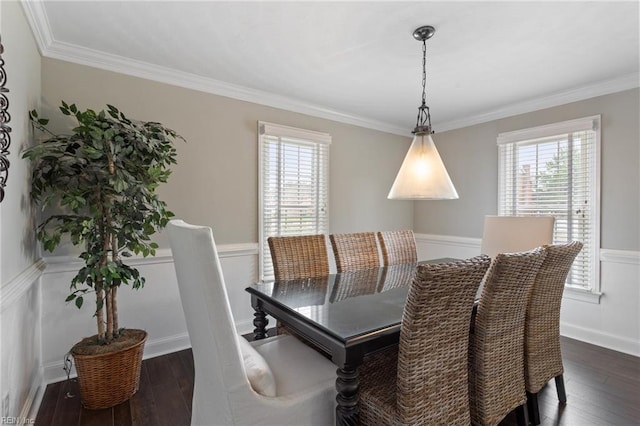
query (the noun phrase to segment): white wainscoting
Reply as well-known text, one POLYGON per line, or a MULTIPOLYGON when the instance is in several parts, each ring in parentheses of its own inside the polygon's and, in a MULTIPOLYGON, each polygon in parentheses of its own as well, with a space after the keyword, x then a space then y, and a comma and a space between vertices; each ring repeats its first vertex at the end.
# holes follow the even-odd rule
MULTIPOLYGON (((10 311, 25 311, 14 321, 38 322, 34 331, 40 339, 34 344, 41 347, 40 367, 34 367, 27 384, 11 385, 25 396, 12 403, 21 404, 19 411, 23 416, 34 416, 46 384, 66 379, 62 368, 64 355, 78 339, 95 333, 95 323, 92 317, 90 302, 81 310, 64 304, 70 281, 82 263, 72 257, 48 257, 33 266, 3 287, 2 308, 3 325, 7 323, 10 311), (34 293, 41 301, 41 306, 31 306, 34 293)), ((602 249, 601 254, 601 289, 603 294, 598 304, 590 303, 564 297, 561 317, 561 331, 563 335, 634 355, 640 356, 640 323, 639 319, 640 295, 640 252, 602 249)), ((149 336, 145 350, 145 359, 190 347, 170 250, 159 250, 155 257, 132 259, 131 263, 136 266, 147 279, 146 287, 138 292, 123 287, 120 299, 120 315, 123 326, 147 329, 149 336)), ((223 245, 218 247, 232 310, 239 333, 252 332, 253 311, 245 287, 257 279, 258 243, 223 245)), ((445 257, 464 258, 479 255, 481 239, 474 238, 422 234, 415 234, 419 259, 429 259, 445 257)), ((39 355, 38 348, 28 341, 20 343, 21 326, 3 327, 3 361, 10 359, 12 370, 39 355), (5 355, 8 340, 14 341, 23 353, 5 355), (6 328, 14 331, 5 335, 6 328)))
MULTIPOLYGON (((156 257, 132 258, 129 264, 137 267, 146 279, 145 287, 137 291, 123 286, 119 293, 119 311, 121 326, 146 330, 149 335, 145 348, 144 358, 150 358, 190 347, 170 249, 158 250, 156 257)), ((96 333, 96 325, 92 315, 92 302, 89 297, 80 311, 72 303, 65 307, 64 302, 72 278, 83 263, 76 258, 51 256, 44 259, 46 266, 42 280, 42 359, 45 384, 67 379, 63 367, 63 359, 68 350, 81 338, 96 333)), ((228 293, 238 332, 247 333, 252 331, 253 311, 251 307, 249 294, 244 290, 248 285, 256 281, 258 243, 219 245, 218 249, 228 293)))
POLYGON ((442 258, 446 257, 462 259, 480 255, 481 239, 477 238, 472 238, 452 236, 447 236, 427 234, 415 234, 416 246, 419 260, 442 258))
MULTIPOLYGON (((563 298, 560 325, 562 335, 640 357, 640 252, 622 250, 600 249, 601 297, 592 297, 567 290, 563 298)), ((466 258, 480 254, 481 239, 427 234, 415 234, 419 260, 443 257, 466 258)))
POLYGON ((2 327, 0 348, 2 364, 0 399, 9 394, 9 416, 14 416, 18 418, 34 418, 37 407, 36 396, 43 387, 43 372, 41 366, 41 334, 39 281, 45 266, 43 261, 37 261, 8 282, 2 284, 0 291, 0 322, 2 327))
MULTIPOLYGON (((602 295, 599 305, 565 298, 561 318, 561 330, 563 335, 635 355, 640 355, 638 309, 640 305, 640 255, 636 252, 613 250, 601 250, 602 295)), ((190 347, 176 281, 170 251, 160 250, 155 258, 137 259, 133 262, 147 279, 146 287, 138 292, 123 287, 120 302, 120 315, 124 326, 142 328, 150 332, 145 351, 145 359, 190 347)), ((63 301, 71 279, 80 264, 73 258, 46 258, 47 267, 42 280, 42 356, 45 382, 49 383, 66 378, 62 368, 64 354, 80 337, 95 334, 95 325, 88 306, 79 311, 73 306, 63 307, 63 301)), ((218 246, 233 314, 239 333, 252 332, 253 311, 245 287, 257 279, 257 243, 218 246)), ((419 259, 447 257, 462 258, 476 256, 480 251, 480 239, 438 235, 416 234, 419 259)))

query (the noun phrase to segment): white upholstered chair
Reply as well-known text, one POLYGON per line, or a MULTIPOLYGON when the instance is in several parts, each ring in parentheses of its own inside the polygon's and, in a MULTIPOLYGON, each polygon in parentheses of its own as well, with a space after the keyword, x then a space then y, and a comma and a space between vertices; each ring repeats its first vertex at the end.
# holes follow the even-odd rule
POLYGON ((489 256, 493 258, 499 253, 511 253, 527 251, 539 247, 553 243, 553 234, 555 219, 553 216, 497 216, 485 215, 484 228, 481 249, 481 253, 489 256))
POLYGON ((191 425, 334 425, 336 367, 329 360, 291 336, 283 335, 248 343, 237 334, 227 295, 224 279, 211 228, 191 225, 179 220, 172 220, 167 227, 175 265, 181 299, 193 352, 195 371, 191 425))

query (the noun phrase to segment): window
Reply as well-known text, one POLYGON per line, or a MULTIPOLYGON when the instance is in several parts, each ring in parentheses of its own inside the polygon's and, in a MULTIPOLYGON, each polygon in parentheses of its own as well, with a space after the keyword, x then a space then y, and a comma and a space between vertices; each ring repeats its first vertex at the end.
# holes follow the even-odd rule
POLYGON ((259 260, 260 280, 273 279, 273 268, 267 240, 268 236, 284 236, 328 233, 329 227, 328 201, 329 149, 331 138, 329 134, 299 129, 259 121, 259 241, 260 249, 259 260))
POLYGON ((498 135, 499 171, 498 211, 500 215, 552 215, 556 217, 554 234, 555 244, 577 240, 583 242, 584 246, 575 261, 567 279, 568 286, 593 292, 599 291, 599 168, 600 146, 600 115, 502 134, 498 135))

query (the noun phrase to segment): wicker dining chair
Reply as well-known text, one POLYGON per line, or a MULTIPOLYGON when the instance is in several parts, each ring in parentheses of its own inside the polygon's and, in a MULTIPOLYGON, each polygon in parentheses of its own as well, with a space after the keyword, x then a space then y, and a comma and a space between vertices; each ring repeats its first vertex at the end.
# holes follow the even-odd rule
POLYGON ((360 425, 470 425, 467 370, 469 325, 473 308, 475 293, 490 264, 489 256, 480 256, 471 259, 449 263, 419 265, 408 295, 402 318, 399 347, 368 357, 360 368, 360 425))
POLYGON ((497 254, 489 270, 486 275, 475 319, 474 330, 470 335, 469 350, 469 392, 472 424, 481 426, 496 425, 515 408, 519 425, 526 425, 528 421, 524 374, 524 336, 526 312, 529 294, 539 269, 545 257, 545 253, 541 247, 527 252, 497 254))
POLYGON ((300 236, 290 236, 268 237, 268 243, 274 270, 275 281, 324 276, 329 274, 329 264, 325 239, 325 235, 304 235, 300 236))
POLYGON ((370 268, 380 267, 380 262, 375 234, 372 232, 364 232, 360 233, 331 234, 330 238, 335 258, 337 271, 340 272, 351 271, 370 268))
POLYGON ((377 235, 383 258, 383 264, 386 266, 391 265, 417 262, 417 252, 414 234, 412 230, 402 230, 398 231, 390 231, 378 232, 377 235))
MULTIPOLYGON (((276 281, 293 280, 325 276, 329 274, 329 264, 325 236, 321 234, 316 235, 288 236, 274 236, 267 238, 274 270, 274 277, 276 281)), ((278 335, 283 334, 293 334, 299 336, 280 322, 276 321, 276 332, 278 335)))
POLYGON ((570 243, 545 246, 546 257, 536 277, 531 293, 526 313, 524 349, 525 353, 525 381, 527 393, 527 403, 531 422, 535 425, 540 424, 537 393, 554 377, 559 401, 565 404, 566 398, 563 376, 564 372, 561 353, 559 323, 562 294, 567 276, 575 258, 583 247, 581 242, 574 241, 570 243))

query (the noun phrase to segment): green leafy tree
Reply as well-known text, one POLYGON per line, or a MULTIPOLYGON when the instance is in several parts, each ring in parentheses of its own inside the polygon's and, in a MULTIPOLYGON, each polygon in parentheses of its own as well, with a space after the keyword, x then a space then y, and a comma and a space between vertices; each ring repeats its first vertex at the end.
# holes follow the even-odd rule
POLYGON ((117 296, 118 288, 123 284, 130 284, 135 290, 143 287, 145 280, 136 269, 124 263, 122 259, 135 254, 146 256, 155 254, 157 244, 151 241, 150 236, 165 226, 173 215, 155 193, 159 184, 166 182, 171 172, 169 166, 176 163, 176 151, 172 142, 183 137, 158 123, 130 120, 114 106, 107 105, 107 111, 79 110, 75 104, 69 105, 63 101, 60 110, 64 115, 75 117, 77 124, 70 135, 56 135, 47 129, 48 119, 39 118, 35 110, 30 112, 31 124, 51 137, 23 152, 23 157, 32 161, 31 199, 44 208, 52 205, 58 213, 50 216, 37 226, 37 237, 42 243, 45 250, 52 251, 60 244, 62 235, 68 236, 72 244, 83 247, 80 257, 85 263, 72 280, 67 302, 73 301, 78 308, 82 307, 86 293, 95 293, 98 343, 108 344, 119 336, 117 296))
POLYGON ((545 166, 539 174, 535 191, 535 196, 538 201, 538 205, 542 207, 545 211, 550 210, 555 213, 559 210, 566 210, 567 206, 567 198, 569 189, 567 185, 568 167, 568 155, 566 147, 559 148, 551 159, 545 163, 545 166))

